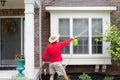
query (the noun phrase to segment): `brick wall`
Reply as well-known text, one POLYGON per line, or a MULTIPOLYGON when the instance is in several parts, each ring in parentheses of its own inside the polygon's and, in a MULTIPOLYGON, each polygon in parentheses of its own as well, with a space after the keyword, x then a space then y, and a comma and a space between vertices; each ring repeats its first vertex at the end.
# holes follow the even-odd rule
POLYGON ((22 9, 0 9, 0 16, 24 16, 24 10, 22 9))
POLYGON ((35 41, 35 67, 39 67, 39 9, 35 9, 35 33, 34 31, 35 39, 34 37, 35 41))
MULTIPOLYGON (((111 18, 118 17, 120 17, 120 0, 111 0, 111 3, 115 5, 116 7, 117 5, 117 10, 112 12, 111 14, 111 18)), ((116 23, 112 21, 111 21, 113 25, 114 25, 114 24, 118 26, 119 30, 120 28, 120 23, 116 23)))
POLYGON ((42 10, 42 53, 45 47, 48 43, 48 39, 50 35, 50 16, 49 11, 48 13, 45 9, 45 5, 46 5, 52 0, 42 0, 42 5, 43 3, 42 10))

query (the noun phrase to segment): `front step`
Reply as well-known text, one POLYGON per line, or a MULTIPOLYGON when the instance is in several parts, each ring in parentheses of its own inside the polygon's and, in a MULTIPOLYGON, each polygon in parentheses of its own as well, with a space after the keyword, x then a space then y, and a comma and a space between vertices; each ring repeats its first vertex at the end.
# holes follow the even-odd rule
MULTIPOLYGON (((12 77, 17 75, 18 73, 18 71, 14 70, 0 70, 0 80, 11 80, 12 77)), ((33 76, 30 77, 26 76, 27 78, 27 80, 39 80, 39 69, 35 69, 33 76)), ((24 72, 22 72, 26 75, 28 75, 24 72)))
POLYGON ((16 67, 0 67, 0 70, 16 70, 16 67))

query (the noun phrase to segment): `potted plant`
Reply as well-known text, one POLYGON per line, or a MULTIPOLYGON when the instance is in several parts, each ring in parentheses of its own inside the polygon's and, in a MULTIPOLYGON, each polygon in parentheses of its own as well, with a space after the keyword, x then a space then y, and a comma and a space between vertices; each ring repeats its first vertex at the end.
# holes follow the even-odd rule
POLYGON ((22 73, 25 68, 24 66, 25 60, 23 53, 21 51, 21 53, 16 55, 15 57, 17 64, 16 70, 18 70, 20 72, 16 75, 19 77, 23 77, 25 75, 22 73))

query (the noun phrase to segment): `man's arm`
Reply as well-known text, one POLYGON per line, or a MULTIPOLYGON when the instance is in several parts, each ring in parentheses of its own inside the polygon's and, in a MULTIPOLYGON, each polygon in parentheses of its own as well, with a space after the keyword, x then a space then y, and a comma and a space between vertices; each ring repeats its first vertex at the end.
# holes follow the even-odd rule
POLYGON ((48 55, 48 48, 46 47, 43 53, 42 57, 42 61, 45 62, 48 55))
POLYGON ((74 38, 75 37, 72 37, 62 42, 61 43, 61 48, 62 48, 68 45, 74 38))

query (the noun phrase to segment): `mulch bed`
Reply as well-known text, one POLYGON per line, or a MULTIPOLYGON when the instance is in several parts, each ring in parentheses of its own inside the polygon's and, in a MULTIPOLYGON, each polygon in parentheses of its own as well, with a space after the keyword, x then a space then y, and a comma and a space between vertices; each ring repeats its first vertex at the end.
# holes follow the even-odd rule
MULTIPOLYGON (((108 75, 101 73, 90 73, 87 75, 91 76, 92 80, 104 80, 102 79, 106 76, 112 76, 114 77, 114 80, 120 80, 120 75, 113 76, 114 75, 108 75)), ((78 80, 78 76, 82 74, 83 73, 68 73, 68 76, 70 76, 70 80, 78 80)), ((49 80, 50 75, 49 74, 43 75, 45 74, 40 75, 42 76, 42 80, 49 80)), ((55 80, 56 80, 57 74, 55 74, 55 80)))
MULTIPOLYGON (((108 75, 100 73, 91 73, 87 75, 91 76, 92 80, 103 80, 105 76, 112 76, 114 77, 114 80, 120 80, 120 75, 113 76, 114 75, 108 75)), ((78 80, 78 76, 83 74, 81 73, 72 73, 67 75, 70 75, 70 79, 73 80, 78 80)))

